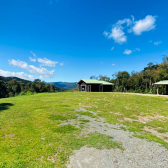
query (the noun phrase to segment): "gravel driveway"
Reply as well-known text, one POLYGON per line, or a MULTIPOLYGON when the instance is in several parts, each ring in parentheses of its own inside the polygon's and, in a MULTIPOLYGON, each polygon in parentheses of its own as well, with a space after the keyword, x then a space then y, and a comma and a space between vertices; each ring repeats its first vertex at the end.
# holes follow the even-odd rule
MULTIPOLYGON (((123 168, 159 168, 163 167, 168 168, 168 150, 161 146, 161 144, 153 142, 149 142, 132 136, 133 133, 120 129, 120 125, 116 125, 105 123, 103 119, 99 117, 98 121, 93 118, 83 115, 78 117, 91 121, 87 125, 83 130, 88 133, 96 132, 103 134, 113 137, 114 141, 122 142, 124 149, 123 151, 119 149, 112 149, 108 150, 106 149, 100 150, 93 148, 82 147, 80 150, 74 151, 73 155, 69 157, 69 163, 67 164, 67 168, 123 168)), ((81 108, 77 111, 87 111, 81 108)), ((95 115, 97 114, 91 112, 95 115)), ((70 123, 73 124, 73 122, 70 123)))

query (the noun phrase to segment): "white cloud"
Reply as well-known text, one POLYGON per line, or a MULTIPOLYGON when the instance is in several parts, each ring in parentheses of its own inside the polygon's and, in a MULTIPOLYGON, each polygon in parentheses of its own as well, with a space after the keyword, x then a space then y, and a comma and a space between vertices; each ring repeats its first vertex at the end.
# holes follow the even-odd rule
POLYGON ((154 45, 158 45, 161 44, 161 41, 156 41, 158 42, 154 42, 154 45))
POLYGON ((64 64, 65 63, 60 63, 60 66, 63 66, 64 64))
POLYGON ((153 40, 148 41, 151 43, 152 41, 153 40))
POLYGON ((115 64, 112 64, 112 66, 115 66, 115 64))
POLYGON ((113 50, 115 48, 113 47, 110 49, 113 50))
POLYGON ((9 77, 18 77, 24 79, 34 79, 34 77, 35 76, 26 74, 23 72, 14 72, 4 71, 0 69, 0 76, 9 77))
POLYGON ((40 64, 41 62, 41 66, 44 66, 55 67, 55 66, 58 62, 53 61, 49 60, 46 58, 43 59, 39 58, 37 59, 40 64))
POLYGON ((31 54, 35 56, 33 57, 36 57, 36 54, 31 51, 31 54))
POLYGON ((106 31, 104 31, 103 34, 104 36, 108 36, 108 32, 106 31))
POLYGON ((128 55, 132 53, 132 51, 127 49, 123 52, 123 53, 128 55))
POLYGON ((128 18, 122 20, 118 20, 118 22, 112 26, 111 32, 104 31, 104 33, 103 33, 106 37, 111 38, 117 43, 121 44, 127 41, 127 37, 124 32, 123 29, 125 28, 121 25, 126 24, 127 27, 131 25, 133 23, 134 19, 133 15, 132 17, 132 20, 128 18))
POLYGON ((149 31, 156 28, 155 27, 156 16, 148 15, 143 19, 138 21, 136 21, 135 20, 134 25, 130 31, 128 32, 132 32, 133 30, 134 34, 139 35, 141 35, 143 31, 144 32, 149 31))
POLYGON ((42 67, 38 68, 32 65, 29 65, 25 62, 17 60, 17 61, 13 59, 10 61, 9 60, 9 64, 10 64, 16 67, 22 68, 27 70, 31 73, 33 74, 37 74, 41 75, 42 78, 51 78, 55 75, 54 74, 55 69, 51 71, 49 71, 46 69, 42 67))
POLYGON ((120 27, 116 27, 112 28, 111 32, 112 33, 108 34, 108 38, 113 38, 115 42, 121 44, 127 41, 127 35, 126 37, 124 31, 123 33, 123 28, 121 25, 120 27))
POLYGON ((117 43, 122 44, 127 41, 127 36, 125 35, 124 28, 130 28, 126 30, 130 33, 133 32, 134 32, 135 35, 141 35, 143 31, 144 32, 151 31, 149 30, 155 29, 156 25, 155 24, 156 20, 156 16, 148 15, 143 19, 136 21, 135 20, 134 16, 131 15, 131 18, 133 19, 126 18, 122 20, 118 20, 117 23, 113 24, 110 32, 106 31, 102 32, 104 33, 102 34, 110 39, 111 38, 117 43))
POLYGON ((129 26, 133 23, 132 22, 129 18, 125 18, 127 19, 119 20, 116 24, 116 25, 121 26, 121 25, 126 23, 128 27, 129 26))
POLYGON ((136 48, 135 51, 140 51, 140 49, 138 48, 136 48))
POLYGON ((36 58, 33 58, 29 57, 30 61, 35 62, 36 62, 36 58))

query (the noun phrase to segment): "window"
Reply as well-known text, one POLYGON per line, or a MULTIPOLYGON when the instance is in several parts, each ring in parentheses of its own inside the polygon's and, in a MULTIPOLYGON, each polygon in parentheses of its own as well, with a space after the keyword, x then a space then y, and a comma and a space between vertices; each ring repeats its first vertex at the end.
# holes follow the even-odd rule
POLYGON ((82 86, 82 91, 85 91, 85 86, 82 86))

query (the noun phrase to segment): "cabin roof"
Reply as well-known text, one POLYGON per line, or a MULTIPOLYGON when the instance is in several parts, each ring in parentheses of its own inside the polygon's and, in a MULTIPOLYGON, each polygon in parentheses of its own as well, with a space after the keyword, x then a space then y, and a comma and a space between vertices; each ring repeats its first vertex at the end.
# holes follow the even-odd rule
POLYGON ((94 79, 82 79, 76 84, 78 84, 82 81, 83 81, 88 84, 95 84, 108 85, 114 85, 114 84, 109 82, 96 80, 94 79))
POLYGON ((168 85, 168 80, 165 80, 161 81, 154 83, 156 85, 168 85))

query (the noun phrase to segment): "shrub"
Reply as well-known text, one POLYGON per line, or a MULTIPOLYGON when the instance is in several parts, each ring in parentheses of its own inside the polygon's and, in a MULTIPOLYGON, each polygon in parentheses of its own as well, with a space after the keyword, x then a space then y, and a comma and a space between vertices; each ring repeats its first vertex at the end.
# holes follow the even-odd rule
POLYGON ((123 92, 124 89, 123 86, 119 86, 118 88, 118 92, 123 92))
POLYGON ((9 92, 9 97, 13 97, 14 95, 14 93, 13 92, 9 92))
POLYGON ((29 91, 25 94, 28 95, 32 95, 34 94, 30 91, 29 91))
POLYGON ((18 95, 22 96, 25 95, 25 94, 26 93, 22 92, 18 95))
POLYGON ((157 88, 154 86, 152 90, 152 93, 155 94, 157 93, 157 88))
POLYGON ((146 93, 150 92, 148 88, 146 88, 144 93, 146 93))

